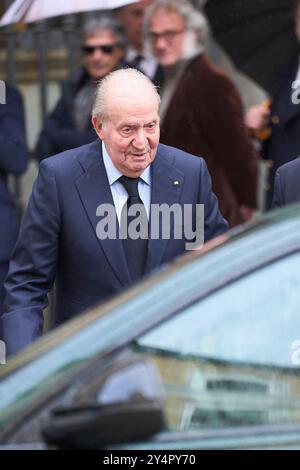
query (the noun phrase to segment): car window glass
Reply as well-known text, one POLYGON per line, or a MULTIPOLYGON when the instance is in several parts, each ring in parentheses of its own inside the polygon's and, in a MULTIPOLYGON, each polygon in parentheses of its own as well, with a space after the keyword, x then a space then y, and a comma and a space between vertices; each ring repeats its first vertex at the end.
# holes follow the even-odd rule
POLYGON ((139 339, 137 348, 147 356, 154 360, 164 383, 167 421, 170 430, 181 431, 276 424, 291 424, 300 422, 300 337, 299 292, 300 284, 299 269, 300 253, 280 260, 225 286, 205 299, 200 301, 139 339))
POLYGON ((293 346, 300 337, 300 301, 299 297, 300 283, 299 268, 300 254, 279 261, 226 286, 207 298, 195 304, 176 317, 162 325, 140 339, 140 344, 160 348, 182 354, 189 354, 221 360, 273 365, 283 367, 296 367, 293 363, 293 346))

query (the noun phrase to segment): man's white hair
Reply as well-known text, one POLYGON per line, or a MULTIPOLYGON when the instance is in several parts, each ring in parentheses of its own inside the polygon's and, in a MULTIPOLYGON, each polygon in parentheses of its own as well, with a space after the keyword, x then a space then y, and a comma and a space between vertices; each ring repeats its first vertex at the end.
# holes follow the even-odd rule
POLYGON ((118 83, 124 85, 124 82, 128 81, 128 91, 130 86, 134 93, 134 85, 138 82, 145 87, 145 93, 148 89, 157 100, 158 107, 160 103, 160 98, 157 89, 148 77, 138 70, 130 68, 125 68, 123 69, 119 69, 110 73, 103 78, 99 83, 96 90, 94 105, 92 112, 92 116, 97 118, 99 122, 105 121, 109 115, 109 109, 107 109, 107 98, 109 89, 114 89, 120 92, 118 83))

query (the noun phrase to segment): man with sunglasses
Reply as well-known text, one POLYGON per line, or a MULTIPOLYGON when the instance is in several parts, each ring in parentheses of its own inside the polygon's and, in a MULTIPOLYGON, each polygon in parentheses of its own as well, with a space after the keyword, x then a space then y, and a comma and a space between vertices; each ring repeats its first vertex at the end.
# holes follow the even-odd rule
POLYGON ((126 47, 125 38, 122 27, 115 18, 106 13, 97 18, 90 20, 83 26, 82 41, 83 66, 78 71, 75 76, 63 83, 62 88, 62 96, 54 109, 49 116, 39 138, 36 152, 39 160, 43 159, 60 152, 92 142, 96 136, 91 123, 90 118, 96 84, 110 72, 122 66, 126 47))

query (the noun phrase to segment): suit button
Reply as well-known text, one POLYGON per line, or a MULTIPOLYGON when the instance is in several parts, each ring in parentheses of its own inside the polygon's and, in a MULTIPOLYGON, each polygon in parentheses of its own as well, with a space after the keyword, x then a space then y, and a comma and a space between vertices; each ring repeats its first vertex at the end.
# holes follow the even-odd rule
POLYGON ((278 125, 280 121, 279 117, 275 115, 274 114, 271 118, 271 121, 273 125, 278 125))

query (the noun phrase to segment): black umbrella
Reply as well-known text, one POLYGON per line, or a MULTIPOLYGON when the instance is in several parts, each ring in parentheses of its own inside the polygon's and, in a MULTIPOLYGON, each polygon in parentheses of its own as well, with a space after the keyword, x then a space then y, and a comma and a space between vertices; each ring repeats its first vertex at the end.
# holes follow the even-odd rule
POLYGON ((207 0, 205 7, 205 12, 210 22, 213 34, 217 41, 230 56, 238 68, 252 78, 264 88, 268 90, 271 85, 273 76, 280 67, 288 63, 297 52, 299 46, 294 31, 292 7, 292 0, 207 0))

